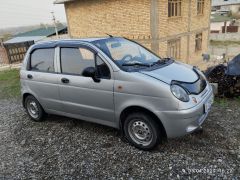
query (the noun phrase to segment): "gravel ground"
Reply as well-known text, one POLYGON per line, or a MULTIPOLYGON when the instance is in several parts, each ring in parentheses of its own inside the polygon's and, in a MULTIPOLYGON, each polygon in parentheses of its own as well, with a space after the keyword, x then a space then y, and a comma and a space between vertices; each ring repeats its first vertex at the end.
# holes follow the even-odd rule
POLYGON ((180 138, 170 140, 164 143, 151 152, 141 151, 131 146, 126 142, 122 141, 120 136, 115 129, 81 121, 57 116, 49 116, 45 121, 40 123, 32 122, 22 108, 20 100, 14 99, 10 100, 0 100, 0 179, 93 179, 155 179, 159 178, 164 179, 184 179, 188 178, 229 179, 240 179, 240 104, 235 101, 231 101, 226 105, 215 104, 209 117, 203 126, 204 130, 203 133, 197 133, 180 138))

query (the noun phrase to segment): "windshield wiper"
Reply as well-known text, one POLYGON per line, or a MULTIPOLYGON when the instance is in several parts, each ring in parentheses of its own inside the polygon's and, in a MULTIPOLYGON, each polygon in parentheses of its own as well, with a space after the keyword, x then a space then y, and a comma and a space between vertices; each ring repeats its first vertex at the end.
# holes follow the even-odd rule
POLYGON ((159 60, 151 64, 151 66, 153 66, 157 64, 162 65, 163 64, 167 64, 165 63, 171 59, 167 58, 162 58, 164 59, 159 59, 159 60))
POLYGON ((151 67, 151 65, 150 64, 136 63, 125 63, 121 65, 124 66, 140 66, 151 67))

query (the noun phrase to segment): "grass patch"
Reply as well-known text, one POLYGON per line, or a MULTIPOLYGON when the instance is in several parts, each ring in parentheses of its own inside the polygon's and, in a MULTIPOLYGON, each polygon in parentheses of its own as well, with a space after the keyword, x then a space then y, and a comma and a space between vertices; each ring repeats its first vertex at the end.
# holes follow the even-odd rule
POLYGON ((236 98, 236 100, 240 105, 240 96, 236 98))
POLYGON ((240 41, 224 41, 210 40, 210 45, 215 46, 221 46, 236 45, 240 45, 240 41))
POLYGON ((215 102, 214 103, 222 107, 227 107, 229 102, 228 103, 229 100, 225 98, 215 98, 215 102))
POLYGON ((20 87, 19 74, 19 70, 14 69, 10 70, 0 71, 0 99, 6 99, 10 98, 19 97, 20 95, 20 87))
POLYGON ((211 17, 211 22, 218 22, 231 21, 233 19, 235 18, 230 15, 232 14, 225 15, 227 16, 218 14, 213 14, 211 15, 212 19, 211 17))

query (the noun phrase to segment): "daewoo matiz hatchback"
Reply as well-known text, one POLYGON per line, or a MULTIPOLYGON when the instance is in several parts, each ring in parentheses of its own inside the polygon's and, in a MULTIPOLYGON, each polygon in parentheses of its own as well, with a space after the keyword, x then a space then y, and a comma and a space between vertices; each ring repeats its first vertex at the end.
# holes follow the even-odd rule
POLYGON ((145 150, 150 150, 160 143, 162 139, 178 137, 193 132, 201 126, 208 114, 213 101, 213 94, 212 89, 202 72, 196 68, 173 60, 169 58, 163 59, 153 53, 139 44, 124 38, 110 37, 105 38, 97 38, 73 40, 63 40, 39 43, 32 46, 27 53, 21 69, 21 91, 23 99, 23 105, 31 118, 36 121, 41 121, 46 114, 53 114, 65 116, 110 126, 121 130, 130 143, 139 148, 145 150))

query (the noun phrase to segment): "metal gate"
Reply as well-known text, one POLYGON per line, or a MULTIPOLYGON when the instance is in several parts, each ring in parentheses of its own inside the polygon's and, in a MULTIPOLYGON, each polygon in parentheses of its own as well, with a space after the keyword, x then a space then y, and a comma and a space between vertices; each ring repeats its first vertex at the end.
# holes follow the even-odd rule
POLYGON ((7 52, 7 54, 9 61, 10 64, 15 63, 20 63, 22 62, 27 51, 30 46, 34 44, 34 41, 25 41, 27 42, 14 43, 4 44, 4 46, 7 52))

